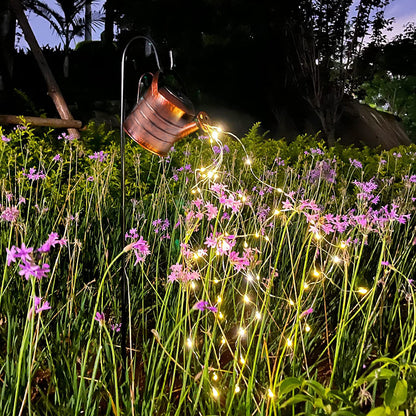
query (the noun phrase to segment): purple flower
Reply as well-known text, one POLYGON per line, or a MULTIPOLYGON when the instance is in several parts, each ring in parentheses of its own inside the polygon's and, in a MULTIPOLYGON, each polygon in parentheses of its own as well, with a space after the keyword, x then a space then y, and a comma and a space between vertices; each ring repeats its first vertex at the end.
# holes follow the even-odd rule
POLYGON ((29 280, 31 276, 37 277, 38 271, 40 268, 39 266, 31 262, 25 262, 23 263, 18 266, 22 269, 19 271, 19 275, 25 277, 26 280, 29 280))
POLYGON ((26 176, 29 180, 34 181, 36 181, 40 179, 45 179, 46 177, 46 176, 41 169, 37 173, 35 167, 33 167, 29 169, 29 173, 27 173, 23 172, 23 176, 26 176))
POLYGON ((113 330, 115 332, 120 332, 121 328, 121 325, 123 324, 119 323, 117 324, 112 324, 111 326, 111 330, 113 330))
POLYGON ((16 259, 20 257, 17 255, 17 251, 15 246, 13 245, 10 249, 6 248, 7 258, 7 266, 10 266, 12 262, 16 262, 16 259))
POLYGON ((8 207, 4 209, 0 216, 0 219, 4 220, 2 221, 15 222, 19 216, 20 212, 16 207, 8 207))
POLYGON ((310 315, 314 311, 313 308, 310 308, 306 310, 301 313, 300 318, 310 315))
POLYGON ((234 270, 238 271, 245 270, 248 265, 249 267, 250 263, 250 262, 246 256, 245 252, 242 257, 239 257, 238 253, 234 251, 230 251, 229 258, 230 262, 234 265, 234 270))
POLYGON ((205 206, 206 210, 207 208, 206 216, 207 214, 207 219, 210 220, 216 218, 216 217, 218 213, 218 208, 212 204, 211 203, 207 203, 205 206))
POLYGON ((94 177, 93 176, 89 176, 88 178, 87 176, 87 181, 91 182, 94 181, 94 177))
POLYGON ((177 264, 173 265, 170 267, 171 271, 172 271, 170 275, 168 275, 168 280, 171 282, 177 281, 185 283, 191 281, 200 279, 200 274, 196 271, 192 271, 186 268, 184 270, 183 265, 177 263, 177 264))
POLYGON ((66 133, 62 133, 59 137, 58 135, 58 140, 62 140, 62 139, 68 142, 71 141, 72 141, 76 138, 72 135, 70 135, 66 133))
POLYGON ((18 248, 16 249, 17 253, 16 257, 19 257, 22 261, 26 262, 30 262, 32 259, 30 253, 34 252, 32 247, 26 247, 24 243, 23 242, 21 248, 18 248))
POLYGON ((219 310, 216 307, 212 306, 210 306, 209 302, 203 300, 199 301, 192 307, 192 308, 201 311, 203 311, 208 310, 214 313, 215 313, 219 310))
POLYGON ((150 254, 149 244, 144 240, 142 236, 140 236, 139 240, 132 244, 132 248, 134 249, 135 257, 136 255, 136 260, 134 265, 136 265, 140 262, 144 262, 146 256, 150 254))
POLYGON ((51 247, 55 247, 57 244, 62 247, 62 246, 66 246, 67 242, 66 238, 59 239, 59 235, 56 233, 52 232, 49 236, 47 240, 38 250, 38 251, 42 253, 49 252, 51 247))
POLYGON ((100 162, 104 162, 108 156, 108 153, 105 153, 102 151, 98 152, 94 152, 94 153, 95 154, 87 156, 91 159, 96 160, 100 162))
POLYGON ((41 299, 42 298, 38 298, 38 304, 35 308, 35 312, 38 313, 42 312, 43 311, 51 309, 50 305, 48 301, 44 301, 42 305, 39 306, 41 299))
POLYGON ((2 134, 1 140, 4 142, 10 142, 11 140, 11 139, 3 135, 2 134))
POLYGON ((390 264, 390 262, 386 261, 381 261, 381 265, 385 266, 389 266, 390 264))
POLYGON ((352 166, 356 168, 362 169, 362 167, 363 167, 361 162, 355 159, 353 159, 349 158, 349 161, 352 166))
POLYGON ((56 154, 53 158, 54 161, 61 161, 62 159, 60 155, 61 154, 56 154))
POLYGON ((137 229, 135 228, 131 228, 133 229, 130 229, 128 233, 125 234, 125 238, 126 240, 130 238, 135 239, 137 239, 139 236, 137 232, 137 229))
POLYGON ((94 320, 98 321, 101 326, 105 321, 105 314, 103 313, 97 312, 94 318, 94 320))

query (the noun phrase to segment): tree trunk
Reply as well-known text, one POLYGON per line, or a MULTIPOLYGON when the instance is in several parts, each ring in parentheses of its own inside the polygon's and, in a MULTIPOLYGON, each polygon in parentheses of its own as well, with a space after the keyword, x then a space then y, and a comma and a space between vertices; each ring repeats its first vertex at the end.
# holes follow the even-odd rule
POLYGON ((89 0, 85 2, 85 41, 91 41, 92 39, 92 20, 91 1, 89 0))
POLYGON ((0 99, 0 108, 8 102, 10 98, 12 90, 13 65, 15 50, 14 46, 15 42, 15 37, 16 21, 12 12, 8 0, 2 2, 0 6, 0 99))
MULTIPOLYGON (((15 14, 24 35, 25 39, 29 46, 36 60, 48 87, 48 94, 52 99, 61 118, 65 120, 73 120, 73 117, 69 110, 55 79, 51 71, 40 47, 29 24, 21 4, 18 0, 10 0, 11 7, 15 14)), ((68 130, 69 134, 76 138, 80 137, 79 131, 70 127, 68 130)))
POLYGON ((103 36, 103 41, 105 46, 109 46, 112 45, 114 38, 114 16, 115 18, 113 0, 106 0, 105 6, 105 26, 103 36))

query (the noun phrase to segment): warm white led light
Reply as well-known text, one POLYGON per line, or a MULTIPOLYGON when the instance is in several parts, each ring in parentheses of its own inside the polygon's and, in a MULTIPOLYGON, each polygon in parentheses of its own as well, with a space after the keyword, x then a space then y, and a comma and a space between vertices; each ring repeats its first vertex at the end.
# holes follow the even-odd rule
POLYGON ((256 311, 255 314, 255 318, 258 320, 262 319, 261 318, 261 313, 258 311, 256 311))
POLYGON ((364 287, 359 287, 358 289, 358 293, 362 294, 363 295, 367 294, 368 293, 368 289, 364 287))
POLYGON ((214 398, 218 398, 219 397, 219 393, 217 389, 214 387, 212 387, 212 394, 214 398))

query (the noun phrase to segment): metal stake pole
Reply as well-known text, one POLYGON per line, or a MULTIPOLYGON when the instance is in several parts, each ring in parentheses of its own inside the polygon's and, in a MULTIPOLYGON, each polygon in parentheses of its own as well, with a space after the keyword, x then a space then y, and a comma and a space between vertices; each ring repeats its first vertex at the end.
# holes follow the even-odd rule
MULTIPOLYGON (((137 39, 144 39, 152 45, 155 56, 158 69, 161 70, 159 59, 154 42, 149 38, 145 36, 136 36, 128 42, 123 51, 121 65, 121 89, 120 112, 120 143, 121 165, 121 242, 123 250, 125 245, 126 224, 125 211, 125 135, 123 127, 125 115, 124 90, 125 72, 125 64, 127 51, 130 45, 137 39)), ((121 307, 122 311, 121 324, 121 346, 123 371, 125 370, 127 354, 126 353, 126 344, 128 315, 127 306, 127 293, 128 295, 127 286, 126 261, 126 253, 122 253, 121 284, 121 307)))

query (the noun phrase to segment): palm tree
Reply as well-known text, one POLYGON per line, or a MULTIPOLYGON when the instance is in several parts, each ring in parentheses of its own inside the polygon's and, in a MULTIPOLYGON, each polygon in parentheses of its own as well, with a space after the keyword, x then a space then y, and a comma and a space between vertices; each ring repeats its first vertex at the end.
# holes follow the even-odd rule
POLYGON ((77 37, 83 36, 87 32, 91 33, 91 29, 86 26, 86 22, 90 25, 98 27, 102 24, 103 18, 99 12, 92 12, 90 21, 89 17, 88 8, 98 0, 55 0, 61 10, 55 10, 43 2, 36 0, 28 0, 24 3, 26 7, 47 20, 52 28, 62 40, 64 55, 64 76, 69 77, 69 52, 71 42, 77 37), (80 15, 85 8, 87 12, 86 19, 80 15))

